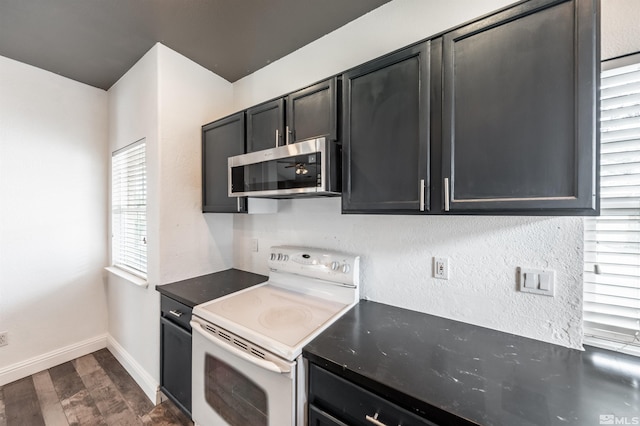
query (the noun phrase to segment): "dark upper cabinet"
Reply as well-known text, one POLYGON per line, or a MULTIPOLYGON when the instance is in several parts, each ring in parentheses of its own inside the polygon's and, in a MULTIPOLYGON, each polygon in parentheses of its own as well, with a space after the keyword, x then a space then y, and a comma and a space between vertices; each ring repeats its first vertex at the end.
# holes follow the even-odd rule
POLYGON ((420 213, 429 210, 429 140, 430 42, 424 42, 368 63, 349 71, 343 75, 343 182, 342 213, 420 213))
POLYGON ((332 140, 337 140, 337 77, 313 85, 290 94, 285 97, 266 102, 246 110, 247 122, 247 153, 276 147, 312 138, 324 136, 332 140))
POLYGON ((284 103, 284 99, 280 98, 272 101, 266 102, 246 110, 247 127, 246 142, 246 152, 252 152, 277 147, 285 144, 284 121, 285 108, 284 103))
POLYGON ((203 126, 202 131, 202 164, 203 212, 233 213, 238 212, 246 212, 246 198, 228 197, 228 157, 243 154, 245 150, 245 117, 244 112, 238 113, 203 126))
POLYGON ((597 73, 599 60, 597 0, 531 0, 445 34, 442 40, 443 99, 442 104, 442 197, 445 210, 463 213, 483 212, 510 213, 527 212, 551 214, 595 214, 598 210, 598 186, 597 73))
POLYGON ((331 140, 337 140, 337 126, 338 104, 337 98, 338 80, 334 77, 288 95, 286 99, 287 112, 285 134, 285 143, 293 143, 312 138, 324 136, 331 140))

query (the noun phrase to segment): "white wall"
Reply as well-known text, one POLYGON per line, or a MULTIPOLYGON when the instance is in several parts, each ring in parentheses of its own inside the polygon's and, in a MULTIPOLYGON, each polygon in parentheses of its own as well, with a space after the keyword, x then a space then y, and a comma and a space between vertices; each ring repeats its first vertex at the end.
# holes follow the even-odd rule
POLYGON ((0 331, 9 331, 9 345, 0 349, 0 385, 83 354, 100 345, 104 346, 107 318, 102 269, 106 261, 107 187, 107 99, 106 92, 0 56, 0 331))
POLYGON ((601 0, 601 21, 602 45, 601 56, 603 60, 634 53, 640 52, 640 1, 636 0, 601 0))
POLYGON ((227 112, 231 101, 232 85, 161 44, 157 44, 128 71, 109 91, 109 107, 110 151, 115 150, 144 137, 147 143, 148 277, 149 286, 145 288, 136 286, 120 277, 109 276, 108 292, 110 347, 151 399, 156 400, 155 391, 159 381, 159 334, 160 296, 155 286, 232 267, 232 215, 202 215, 201 210, 200 159, 201 125, 227 112))
POLYGON ((232 214, 202 214, 201 158, 201 126, 231 112, 232 84, 163 45, 159 45, 159 65, 160 159, 161 169, 160 184, 160 283, 164 284, 232 267, 232 214))
MULTIPOLYGON (((437 217, 340 215, 340 201, 335 199, 281 201, 279 215, 251 216, 236 216, 234 222, 236 247, 235 267, 266 274, 266 251, 271 244, 301 244, 343 250, 362 255, 362 294, 369 299, 575 348, 581 348, 583 225, 582 218, 562 218, 441 216, 437 217), (516 270, 518 266, 556 270, 556 297, 552 298, 516 292, 516 270), (431 256, 450 258, 451 278, 447 281, 432 279, 431 256), (251 238, 259 238, 260 252, 251 254, 249 243, 251 238)), ((434 0, 395 0, 236 83, 234 94, 238 109, 298 88, 408 44, 509 4, 510 0, 454 1, 442 2, 434 0)))
POLYGON ((151 400, 155 402, 155 388, 159 382, 158 366, 159 362, 159 297, 153 286, 159 281, 159 186, 159 157, 158 136, 159 132, 158 105, 158 50, 156 46, 148 52, 115 84, 108 90, 109 106, 109 153, 145 137, 147 156, 147 233, 147 242, 148 280, 152 284, 146 288, 136 286, 128 281, 111 274, 108 276, 107 297, 108 295, 110 348, 129 372, 148 395, 151 400))

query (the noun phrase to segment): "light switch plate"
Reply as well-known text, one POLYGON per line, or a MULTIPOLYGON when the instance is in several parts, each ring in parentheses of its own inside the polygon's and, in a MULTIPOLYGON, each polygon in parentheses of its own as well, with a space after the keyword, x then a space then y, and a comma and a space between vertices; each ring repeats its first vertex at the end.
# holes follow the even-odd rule
POLYGON ((518 284, 520 292, 525 292, 549 296, 553 298, 555 287, 555 272, 551 270, 543 270, 524 268, 518 268, 518 284))
POLYGON ((256 238, 252 238, 251 240, 250 238, 250 243, 251 251, 254 252, 258 252, 259 248, 258 243, 258 239, 256 238))

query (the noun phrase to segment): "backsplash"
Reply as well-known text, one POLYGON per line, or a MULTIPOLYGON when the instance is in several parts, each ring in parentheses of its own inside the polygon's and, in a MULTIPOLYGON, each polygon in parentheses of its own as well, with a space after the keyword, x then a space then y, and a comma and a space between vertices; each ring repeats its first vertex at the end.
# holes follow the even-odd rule
POLYGON ((292 244, 339 250, 361 255, 361 297, 375 301, 453 319, 573 348, 582 348, 582 297, 583 219, 570 217, 444 216, 406 216, 340 215, 340 198, 323 199, 279 200, 279 213, 267 215, 234 215, 234 267, 262 274, 268 273, 266 258, 270 245, 292 244), (555 270, 556 294, 554 298, 517 292, 516 267, 555 270), (450 280, 442 280, 433 278, 432 257, 449 257, 450 280), (252 239, 258 239, 258 252, 251 252, 252 239))

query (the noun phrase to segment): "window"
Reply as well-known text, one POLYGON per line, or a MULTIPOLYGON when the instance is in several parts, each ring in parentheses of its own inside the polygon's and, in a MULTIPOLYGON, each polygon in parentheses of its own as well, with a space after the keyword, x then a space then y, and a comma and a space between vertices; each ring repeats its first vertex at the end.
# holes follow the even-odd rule
POLYGON ((601 84, 601 216, 585 220, 584 329, 586 342, 600 346, 640 355, 640 54, 602 63, 601 84))
POLYGON ((115 152, 112 156, 112 262, 113 268, 108 269, 117 274, 121 271, 146 279, 147 265, 147 250, 146 243, 147 231, 146 208, 146 173, 145 140, 143 139, 115 152))

